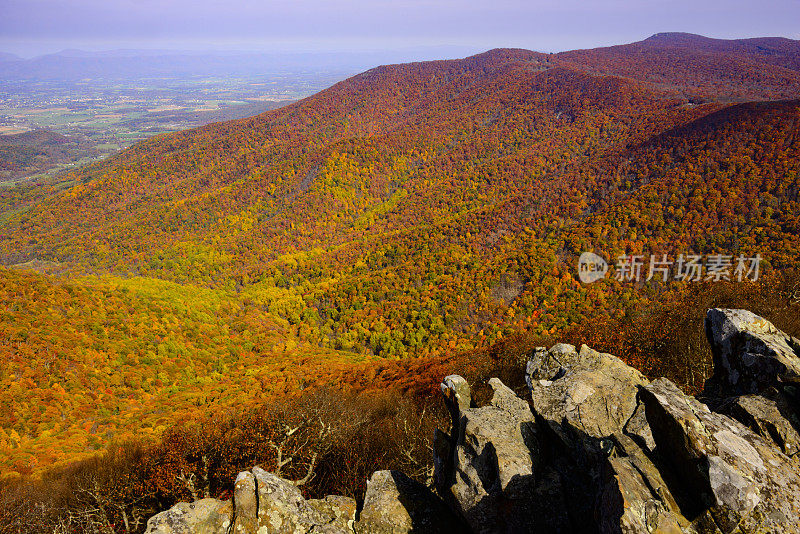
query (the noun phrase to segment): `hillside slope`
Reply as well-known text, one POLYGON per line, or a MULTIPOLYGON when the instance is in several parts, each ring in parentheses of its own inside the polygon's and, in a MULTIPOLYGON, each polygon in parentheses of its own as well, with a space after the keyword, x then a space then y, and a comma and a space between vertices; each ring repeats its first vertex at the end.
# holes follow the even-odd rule
POLYGON ((18 134, 0 135, 0 181, 11 180, 44 171, 57 164, 75 163, 87 155, 92 156, 97 155, 97 151, 93 150, 86 139, 78 137, 67 137, 46 129, 40 129, 18 134))
POLYGON ((590 72, 623 76, 655 84, 663 88, 680 92, 694 99, 736 101, 790 98, 797 96, 800 80, 800 42, 784 38, 763 38, 732 40, 714 39, 688 33, 661 33, 636 43, 589 50, 570 51, 558 54, 558 59, 576 64, 590 72))

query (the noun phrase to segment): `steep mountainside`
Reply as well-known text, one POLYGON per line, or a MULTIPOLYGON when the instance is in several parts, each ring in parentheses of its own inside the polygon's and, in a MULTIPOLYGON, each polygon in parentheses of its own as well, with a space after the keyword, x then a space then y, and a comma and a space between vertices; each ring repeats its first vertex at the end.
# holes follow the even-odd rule
POLYGON ((712 39, 697 35, 682 33, 661 33, 637 43, 595 49, 565 52, 557 55, 559 59, 574 63, 591 72, 623 76, 652 83, 669 90, 674 90, 696 99, 747 100, 789 98, 796 97, 800 81, 800 45, 798 41, 782 38, 765 38, 734 40, 712 39))

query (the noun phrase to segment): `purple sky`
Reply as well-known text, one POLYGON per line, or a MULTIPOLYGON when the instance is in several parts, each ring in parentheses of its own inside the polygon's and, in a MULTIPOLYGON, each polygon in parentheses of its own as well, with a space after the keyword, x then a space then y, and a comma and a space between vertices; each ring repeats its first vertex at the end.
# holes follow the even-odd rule
POLYGON ((661 31, 683 31, 723 38, 769 36, 800 38, 800 0, 566 0, 554 1, 532 0, 329 0, 0 0, 0 50, 28 56, 70 48, 96 49, 149 48, 269 50, 285 51, 390 49, 438 45, 452 45, 482 49, 504 46, 514 46, 546 51, 553 51, 631 42, 661 31))

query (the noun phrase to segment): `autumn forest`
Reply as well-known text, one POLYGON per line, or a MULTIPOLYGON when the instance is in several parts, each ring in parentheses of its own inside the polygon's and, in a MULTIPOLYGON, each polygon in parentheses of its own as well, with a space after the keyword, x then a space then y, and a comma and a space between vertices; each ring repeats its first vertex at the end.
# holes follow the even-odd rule
MULTIPOLYGON (((191 472, 214 497, 228 491, 229 475, 257 460, 268 466, 276 457, 251 447, 222 452, 219 443, 277 439, 273 423, 324 407, 339 418, 368 421, 407 453, 379 444, 359 456, 425 476, 427 452, 422 444, 440 415, 428 408, 443 375, 456 371, 476 381, 507 372, 533 346, 565 339, 615 353, 647 374, 666 376, 695 392, 707 376, 710 356, 700 350, 702 306, 746 304, 796 336, 800 330, 800 42, 787 39, 718 40, 687 34, 659 34, 634 44, 550 54, 501 48, 463 59, 381 66, 348 79, 296 103, 252 117, 149 138, 112 157, 39 182, 0 189, 0 466, 4 483, 24 492, 35 482, 71 486, 125 461, 135 482, 107 482, 111 532, 142 531, 130 518, 193 496, 186 477, 191 472), (728 256, 733 264, 725 276, 682 279, 672 270, 646 279, 649 258, 728 256), (586 251, 596 252, 610 264, 609 276, 592 284, 579 280, 578 259, 586 251), (645 274, 638 280, 618 275, 617 258, 643 257, 645 274), (760 258, 759 272, 743 279, 733 272, 737 258, 760 258)), ((357 496, 372 465, 356 465, 345 448, 327 444, 318 456, 299 451, 295 475, 317 468, 308 494, 336 491, 357 496)), ((337 440, 367 442, 363 427, 346 427, 337 440)), ((58 514, 41 519, 50 527, 58 514)))

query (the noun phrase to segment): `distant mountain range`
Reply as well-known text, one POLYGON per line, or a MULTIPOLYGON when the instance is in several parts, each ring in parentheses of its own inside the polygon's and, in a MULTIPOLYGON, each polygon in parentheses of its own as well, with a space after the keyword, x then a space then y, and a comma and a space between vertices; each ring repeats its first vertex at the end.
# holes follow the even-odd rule
POLYGON ((443 46, 410 48, 391 51, 276 53, 246 51, 207 51, 128 49, 101 51, 89 51, 70 49, 29 59, 23 59, 11 54, 0 53, 0 74, 5 79, 43 79, 67 81, 98 77, 118 79, 161 77, 222 76, 251 76, 280 71, 293 71, 311 69, 334 70, 340 72, 357 72, 378 64, 404 62, 448 56, 461 56, 474 53, 475 49, 464 47, 443 46))

